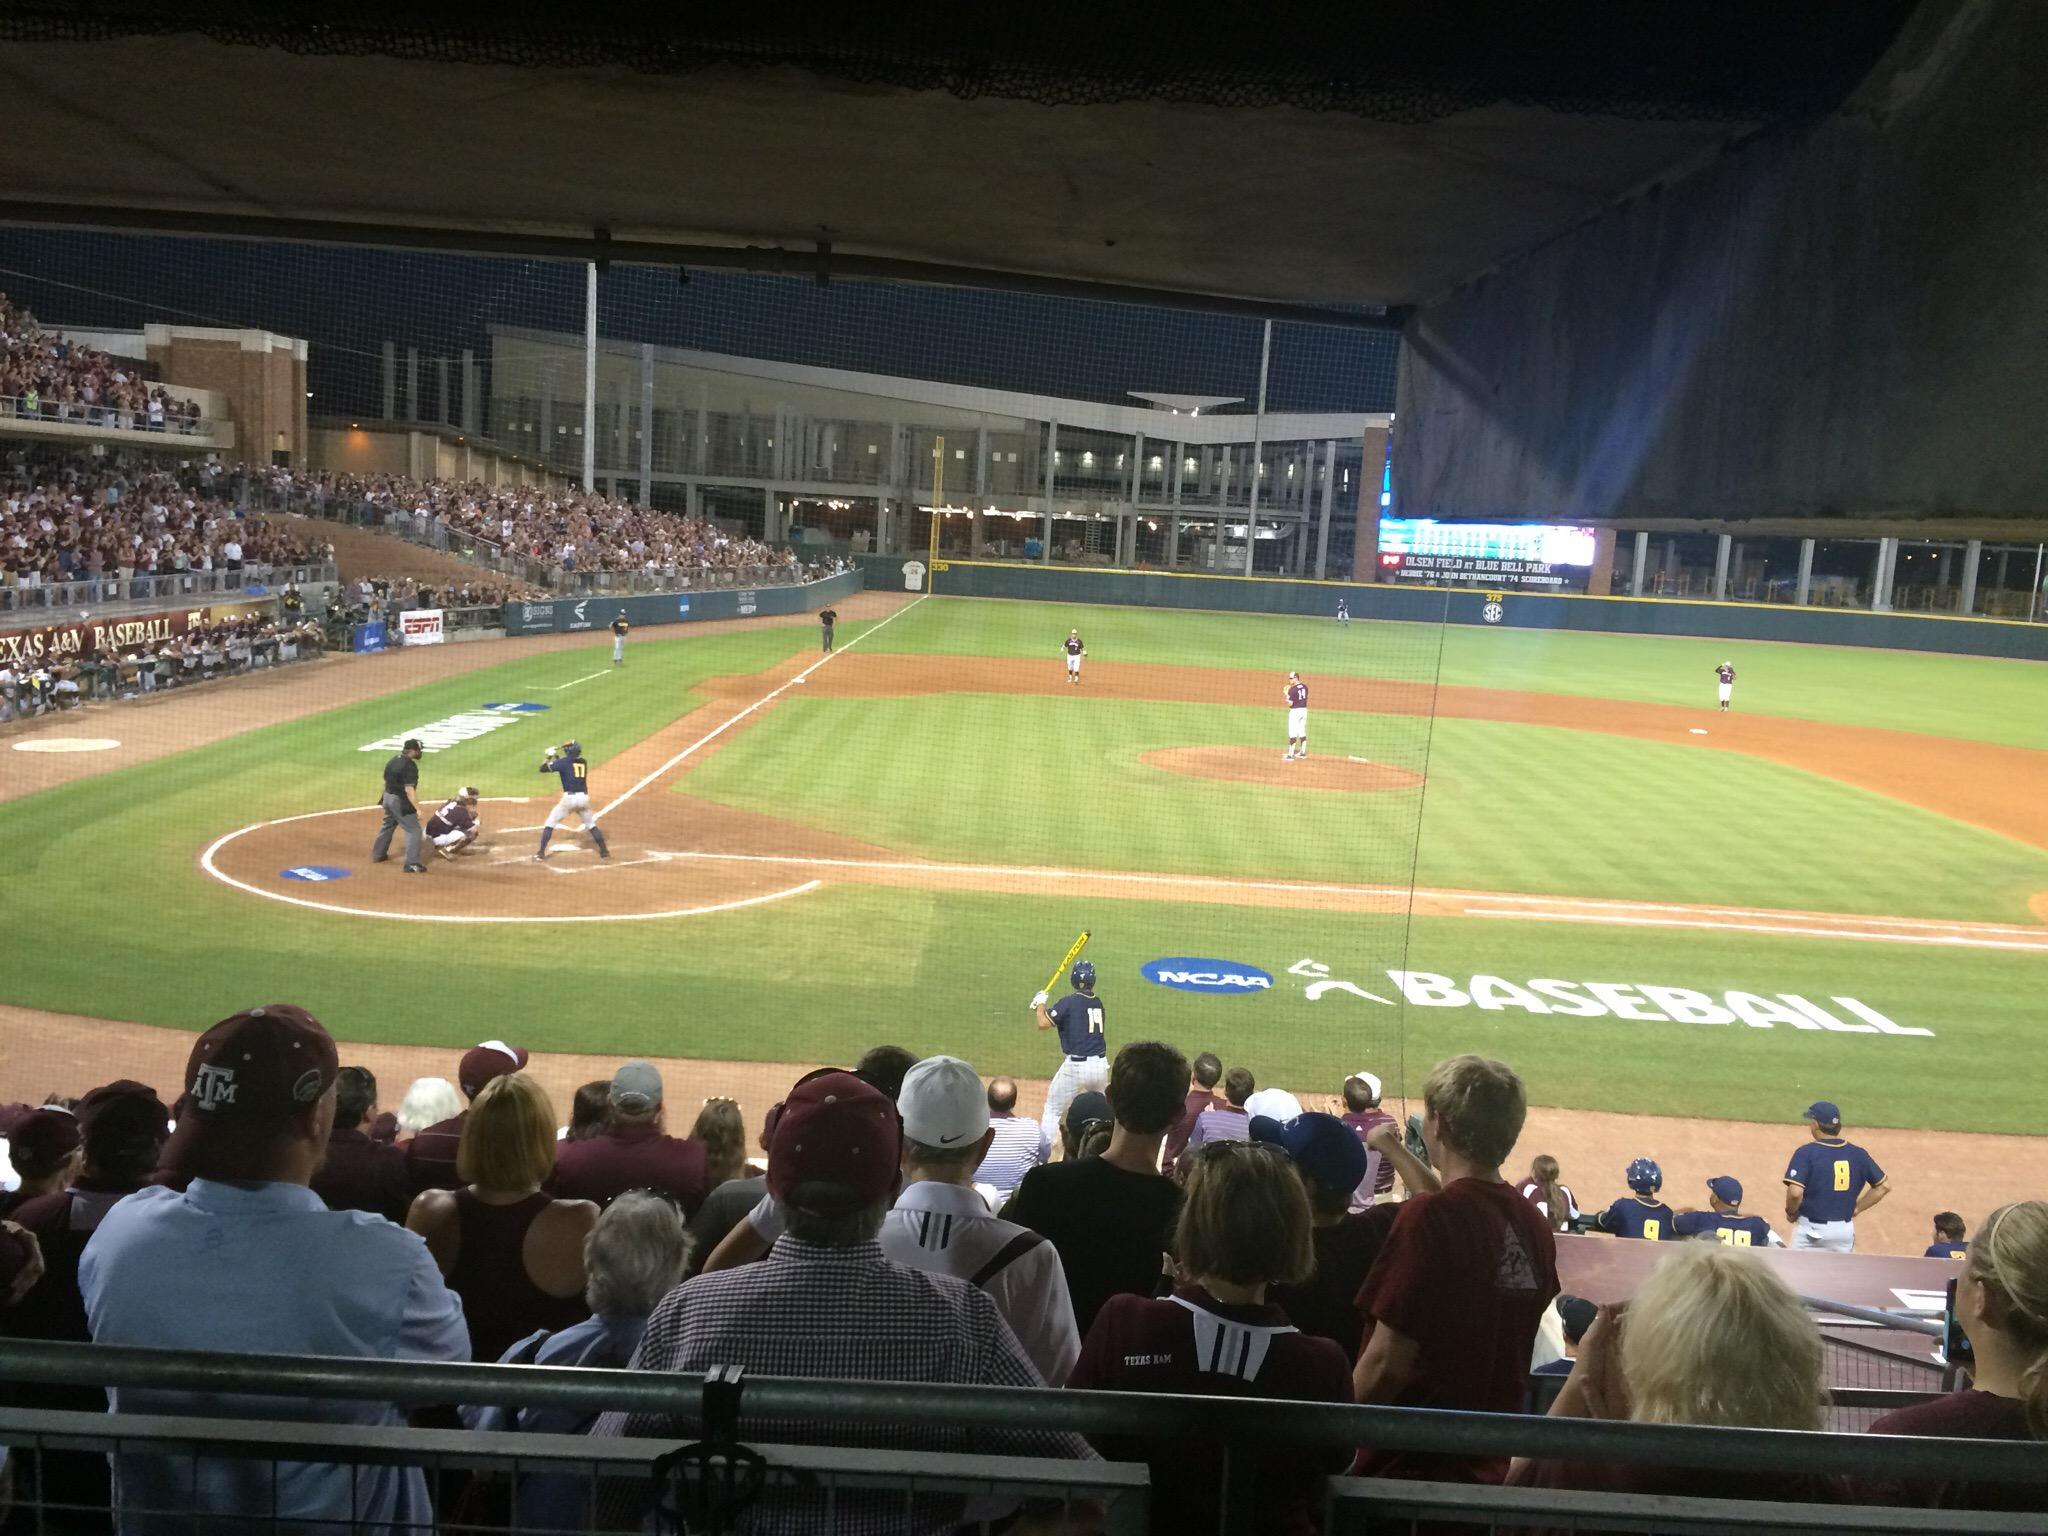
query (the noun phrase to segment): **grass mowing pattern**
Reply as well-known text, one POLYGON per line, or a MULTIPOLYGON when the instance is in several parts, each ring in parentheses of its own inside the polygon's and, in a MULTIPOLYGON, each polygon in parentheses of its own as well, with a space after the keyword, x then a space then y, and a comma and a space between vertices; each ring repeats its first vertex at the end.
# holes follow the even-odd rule
MULTIPOLYGON (((497 1035, 537 1048, 842 1062, 880 1039, 964 1054, 986 1071, 1049 1072, 1052 1052, 1022 1004, 1079 924, 1092 926, 1114 1042, 1156 1035, 1253 1063, 1263 1079, 1313 1090, 1366 1063, 1411 1086, 1445 1052, 1483 1048, 1517 1061, 1539 1102, 1634 1111, 1781 1118, 1818 1095, 1856 1102, 1859 1125, 1943 1124, 1967 1101, 1973 1128, 2034 1132, 2041 957, 1708 933, 1574 928, 1453 917, 1419 919, 1407 954, 1395 926, 1311 913, 1157 903, 836 888, 783 907, 591 930, 406 928, 257 903, 199 872, 195 853, 216 834, 256 819, 372 801, 380 759, 361 744, 495 699, 549 702, 550 711, 425 760, 428 795, 473 781, 488 794, 547 795, 536 748, 574 734, 591 746, 600 800, 626 787, 604 779, 605 759, 688 711, 704 678, 756 672, 814 643, 804 628, 634 643, 628 667, 564 691, 558 685, 607 666, 609 645, 539 655, 0 805, 0 865, 33 936, 0 975, 7 1002, 198 1029, 246 1002, 302 1000, 346 1038, 464 1046, 497 1035), (1860 998, 1932 1039, 1383 1006, 1337 993, 1311 1003, 1288 967, 1307 958, 1390 997, 1387 968, 1608 981, 1860 998), (1171 954, 1210 954, 1272 971, 1271 994, 1203 998, 1150 986, 1137 967, 1171 954)), ((1172 779, 1135 766, 1145 740, 1269 739, 1279 713, 1091 703, 1082 699, 931 699, 916 726, 889 716, 897 701, 783 700, 690 779, 842 830, 868 816, 920 847, 956 846, 985 858, 1037 848, 1079 861, 1344 861, 1347 846, 1391 863, 1400 840, 1373 832, 1402 796, 1306 796, 1172 779)), ((1997 840, 1788 771, 1758 764, 1741 797, 1675 780, 1654 745, 1455 720, 1438 725, 1422 876, 1431 883, 1591 891, 1613 878, 1702 898, 1711 880, 1789 903, 2004 917, 2036 868, 1997 840), (1865 901, 1802 900, 1829 889, 1865 901)), ((1370 628, 1126 611, 1078 615, 1098 659, 1124 642, 1185 663, 1272 666, 1260 639, 1277 633, 1373 651, 1370 628)), ((937 603, 905 616, 873 644, 995 653, 1020 640, 1026 605, 937 603)), ((1988 732, 2025 725, 1993 717, 2014 664, 1982 662, 1985 688, 1950 704, 1988 732)), ((1395 762, 1402 743, 1374 716, 1339 724, 1317 718, 1318 748, 1349 731, 1395 762)), ((1838 651, 1770 647, 1827 674, 1838 651)), ((1692 642, 1640 641, 1644 657, 1692 642)), ((1551 673, 1495 682, 1554 687, 1551 673)), ((1052 608, 1056 639, 1078 612, 1052 608)))

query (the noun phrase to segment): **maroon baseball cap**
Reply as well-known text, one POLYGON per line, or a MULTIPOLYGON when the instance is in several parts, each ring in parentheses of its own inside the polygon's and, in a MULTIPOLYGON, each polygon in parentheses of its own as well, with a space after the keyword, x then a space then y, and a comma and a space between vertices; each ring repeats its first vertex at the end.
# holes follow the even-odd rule
POLYGON ((495 1040, 484 1042, 464 1053, 459 1065, 458 1082, 465 1098, 473 1099, 487 1083, 497 1078, 526 1068, 529 1058, 526 1050, 495 1040))
POLYGON ((82 1137, 90 1157, 96 1147, 107 1147, 131 1141, 153 1139, 160 1142, 166 1137, 170 1113, 154 1089, 138 1081, 122 1079, 94 1088, 79 1101, 77 1112, 82 1137))
POLYGON ((893 1190, 899 1171, 901 1136, 896 1108, 887 1096, 852 1073, 833 1071, 809 1076, 791 1091, 770 1141, 767 1180, 768 1192, 787 1202, 819 1211, 852 1210, 878 1200, 893 1190))
POLYGON ((53 1172, 81 1143, 81 1132, 77 1115, 57 1105, 37 1108, 17 1123, 8 1136, 9 1156, 17 1172, 29 1177, 40 1177, 53 1172))
POLYGON ((202 1033, 189 1058, 176 1128, 164 1149, 164 1167, 190 1176, 232 1179, 251 1176, 276 1139, 301 1119, 334 1084, 339 1068, 336 1044, 323 1026, 305 1010, 289 1004, 272 1004, 239 1012, 202 1033))

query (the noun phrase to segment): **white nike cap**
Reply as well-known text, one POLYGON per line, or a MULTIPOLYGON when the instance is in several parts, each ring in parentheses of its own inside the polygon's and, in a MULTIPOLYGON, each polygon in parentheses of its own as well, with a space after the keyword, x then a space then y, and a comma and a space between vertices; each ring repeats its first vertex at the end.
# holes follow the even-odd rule
POLYGON ((1292 1120, 1303 1112, 1303 1107, 1295 1096, 1285 1090, 1269 1088, 1254 1092, 1245 1102, 1245 1111, 1251 1116, 1264 1116, 1283 1122, 1292 1120))
POLYGON ((905 1138, 926 1146, 947 1149, 962 1148, 978 1140, 990 1125, 986 1088, 972 1065, 955 1057, 940 1055, 918 1062, 904 1077, 897 1101, 905 1138))

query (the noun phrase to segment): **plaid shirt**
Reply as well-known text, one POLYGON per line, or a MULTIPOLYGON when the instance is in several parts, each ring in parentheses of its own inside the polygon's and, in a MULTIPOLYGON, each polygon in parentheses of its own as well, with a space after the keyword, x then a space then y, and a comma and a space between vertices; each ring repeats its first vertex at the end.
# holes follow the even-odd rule
MULTIPOLYGON (((991 1298, 959 1279, 896 1265, 872 1241, 843 1249, 818 1247, 784 1236, 761 1263, 699 1276, 668 1293, 649 1319, 633 1366, 646 1371, 700 1372, 714 1365, 738 1365, 758 1374, 888 1381, 1035 1386, 1045 1385, 991 1298)), ((1081 1436, 1044 1430, 773 1420, 748 1415, 742 1421, 742 1434, 764 1442, 886 1448, 929 1452, 1087 1459, 1094 1454, 1081 1436)), ((908 1520, 902 1495, 847 1493, 838 1498, 831 1532, 857 1536, 954 1531, 964 1516, 959 1498, 919 1499, 916 1520, 908 1520)), ((767 1494, 736 1528, 747 1533, 809 1533, 826 1531, 823 1496, 792 1490, 767 1494)), ((592 1434, 695 1438, 695 1416, 607 1413, 593 1426, 592 1434)))

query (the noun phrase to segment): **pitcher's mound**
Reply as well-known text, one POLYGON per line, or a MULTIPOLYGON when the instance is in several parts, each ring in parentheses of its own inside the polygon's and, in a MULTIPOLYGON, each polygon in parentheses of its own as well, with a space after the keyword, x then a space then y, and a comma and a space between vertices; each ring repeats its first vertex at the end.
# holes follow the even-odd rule
POLYGON ((1207 746, 1161 749, 1143 754, 1140 761, 1148 766, 1192 777, 1311 790, 1364 793, 1406 789, 1423 783, 1421 774, 1390 765, 1358 761, 1343 755, 1313 755, 1301 760, 1284 760, 1279 750, 1241 746, 1207 746))

